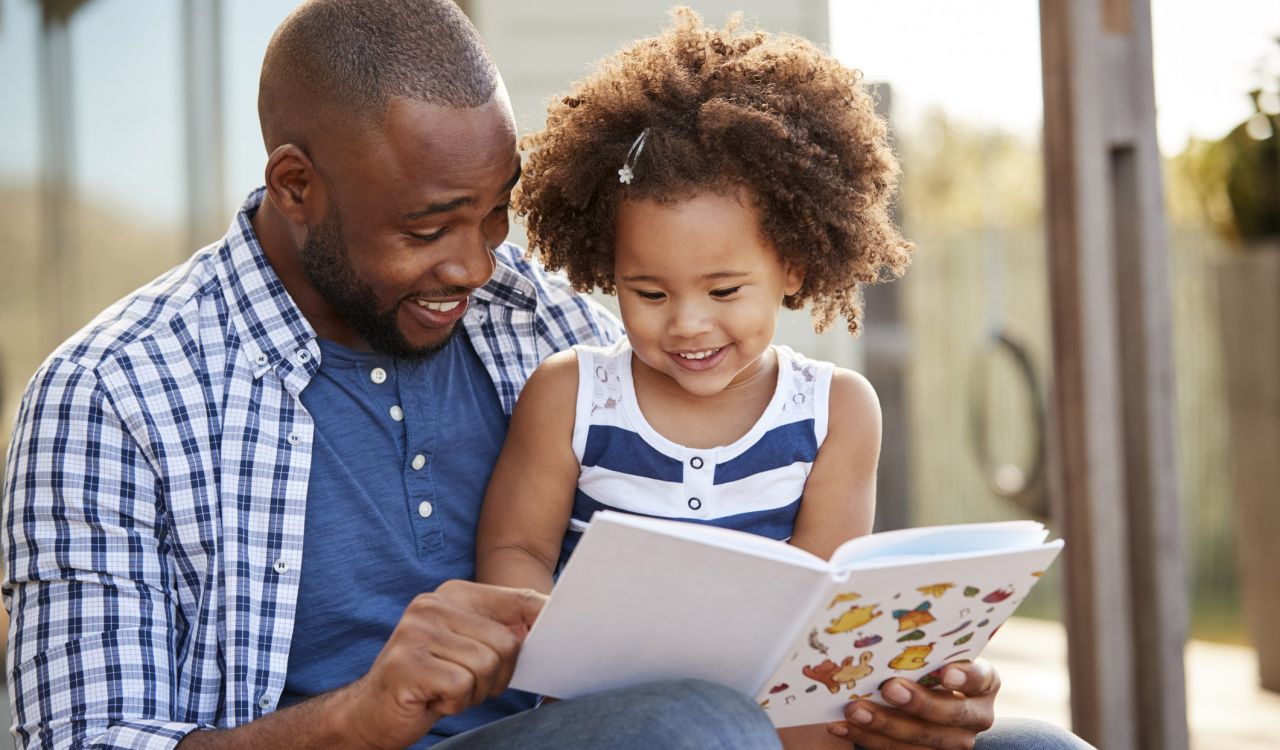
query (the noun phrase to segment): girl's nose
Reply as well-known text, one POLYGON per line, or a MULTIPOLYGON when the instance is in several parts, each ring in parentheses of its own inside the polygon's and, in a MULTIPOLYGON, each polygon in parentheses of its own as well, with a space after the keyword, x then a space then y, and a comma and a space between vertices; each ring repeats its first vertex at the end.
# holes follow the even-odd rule
POLYGON ((668 329, 670 335, 680 338, 693 338, 714 329, 714 320, 702 304, 690 303, 684 303, 674 306, 668 329))

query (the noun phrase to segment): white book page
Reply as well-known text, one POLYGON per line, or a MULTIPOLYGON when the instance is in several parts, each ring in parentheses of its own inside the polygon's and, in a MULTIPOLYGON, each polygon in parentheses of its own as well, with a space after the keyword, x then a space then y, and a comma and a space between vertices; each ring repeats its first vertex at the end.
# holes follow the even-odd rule
POLYGON ((831 564, 834 569, 848 570, 890 563, 907 564, 916 560, 990 553, 1001 550, 1027 549, 1041 545, 1049 533, 1040 523, 1033 521, 1002 522, 923 527, 891 531, 856 538, 841 545, 832 556, 831 564))
POLYGON ((749 533, 735 530, 687 522, 653 518, 611 511, 603 511, 596 514, 593 520, 606 519, 608 523, 638 528, 669 536, 694 540, 701 543, 736 550, 746 554, 796 564, 816 570, 828 570, 831 566, 828 562, 804 550, 786 543, 749 533))
POLYGON ((564 699, 652 681, 701 677, 754 696, 787 647, 797 624, 824 593, 830 575, 815 557, 804 565, 776 560, 778 553, 761 553, 780 543, 752 544, 745 550, 721 546, 692 541, 684 534, 652 533, 652 520, 600 512, 584 536, 522 648, 511 686, 564 699))
POLYGON ((914 563, 903 567, 877 567, 855 570, 847 578, 834 580, 776 670, 756 697, 776 726, 785 727, 841 720, 847 702, 858 697, 883 703, 878 686, 892 676, 929 683, 938 669, 949 663, 976 658, 999 625, 1010 615, 1061 550, 1060 540, 1028 549, 981 556, 967 554, 955 559, 914 563))

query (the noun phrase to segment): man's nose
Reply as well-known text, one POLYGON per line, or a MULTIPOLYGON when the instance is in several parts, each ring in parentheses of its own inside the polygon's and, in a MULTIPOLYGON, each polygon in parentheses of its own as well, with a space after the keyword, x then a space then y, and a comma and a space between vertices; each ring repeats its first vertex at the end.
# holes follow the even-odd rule
POLYGON ((438 272, 440 279, 444 284, 472 289, 481 287, 489 281, 496 267, 496 260, 492 252, 498 243, 491 244, 481 232, 460 244, 451 258, 442 264, 438 272))

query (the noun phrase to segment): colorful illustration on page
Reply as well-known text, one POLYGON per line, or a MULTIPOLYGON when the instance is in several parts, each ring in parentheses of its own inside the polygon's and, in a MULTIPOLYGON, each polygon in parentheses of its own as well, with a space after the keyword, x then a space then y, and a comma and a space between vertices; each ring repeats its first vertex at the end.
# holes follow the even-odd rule
POLYGON ((927 687, 940 687, 941 668, 957 661, 974 658, 985 646, 996 624, 1002 623, 1026 593, 1025 587, 1009 581, 1007 569, 980 561, 947 569, 954 577, 938 578, 938 568, 922 569, 929 578, 913 581, 896 571, 885 571, 879 576, 861 571, 857 591, 837 589, 823 599, 785 661, 763 687, 757 700, 786 724, 836 721, 845 703, 862 695, 881 703, 879 685, 893 676, 914 680, 927 687))

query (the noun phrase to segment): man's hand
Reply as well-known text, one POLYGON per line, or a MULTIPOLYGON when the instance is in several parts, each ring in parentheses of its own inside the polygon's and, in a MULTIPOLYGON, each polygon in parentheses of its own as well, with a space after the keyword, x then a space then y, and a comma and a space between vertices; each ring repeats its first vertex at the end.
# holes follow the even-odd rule
POLYGON ((362 746, 373 748, 402 748, 420 739, 441 716, 457 713, 503 692, 511 678, 519 648, 547 598, 539 593, 454 580, 441 585, 435 592, 417 596, 405 611, 394 632, 365 676, 341 690, 345 716, 362 746))
POLYGON ((947 666, 941 674, 943 687, 931 689, 901 678, 890 679, 881 689, 882 696, 897 708, 889 708, 867 701, 852 701, 845 709, 846 721, 827 725, 828 732, 868 750, 895 750, 972 748, 977 734, 990 728, 994 720, 994 700, 1000 686, 999 676, 986 661, 978 660, 971 663, 958 663, 947 666))
POLYGON ((351 684, 229 730, 194 731, 180 742, 180 750, 238 750, 264 747, 305 749, 339 747, 366 750, 399 750, 419 740, 441 716, 457 713, 503 691, 510 680, 521 644, 547 599, 535 591, 505 588, 455 580, 413 600, 367 674, 351 684))

